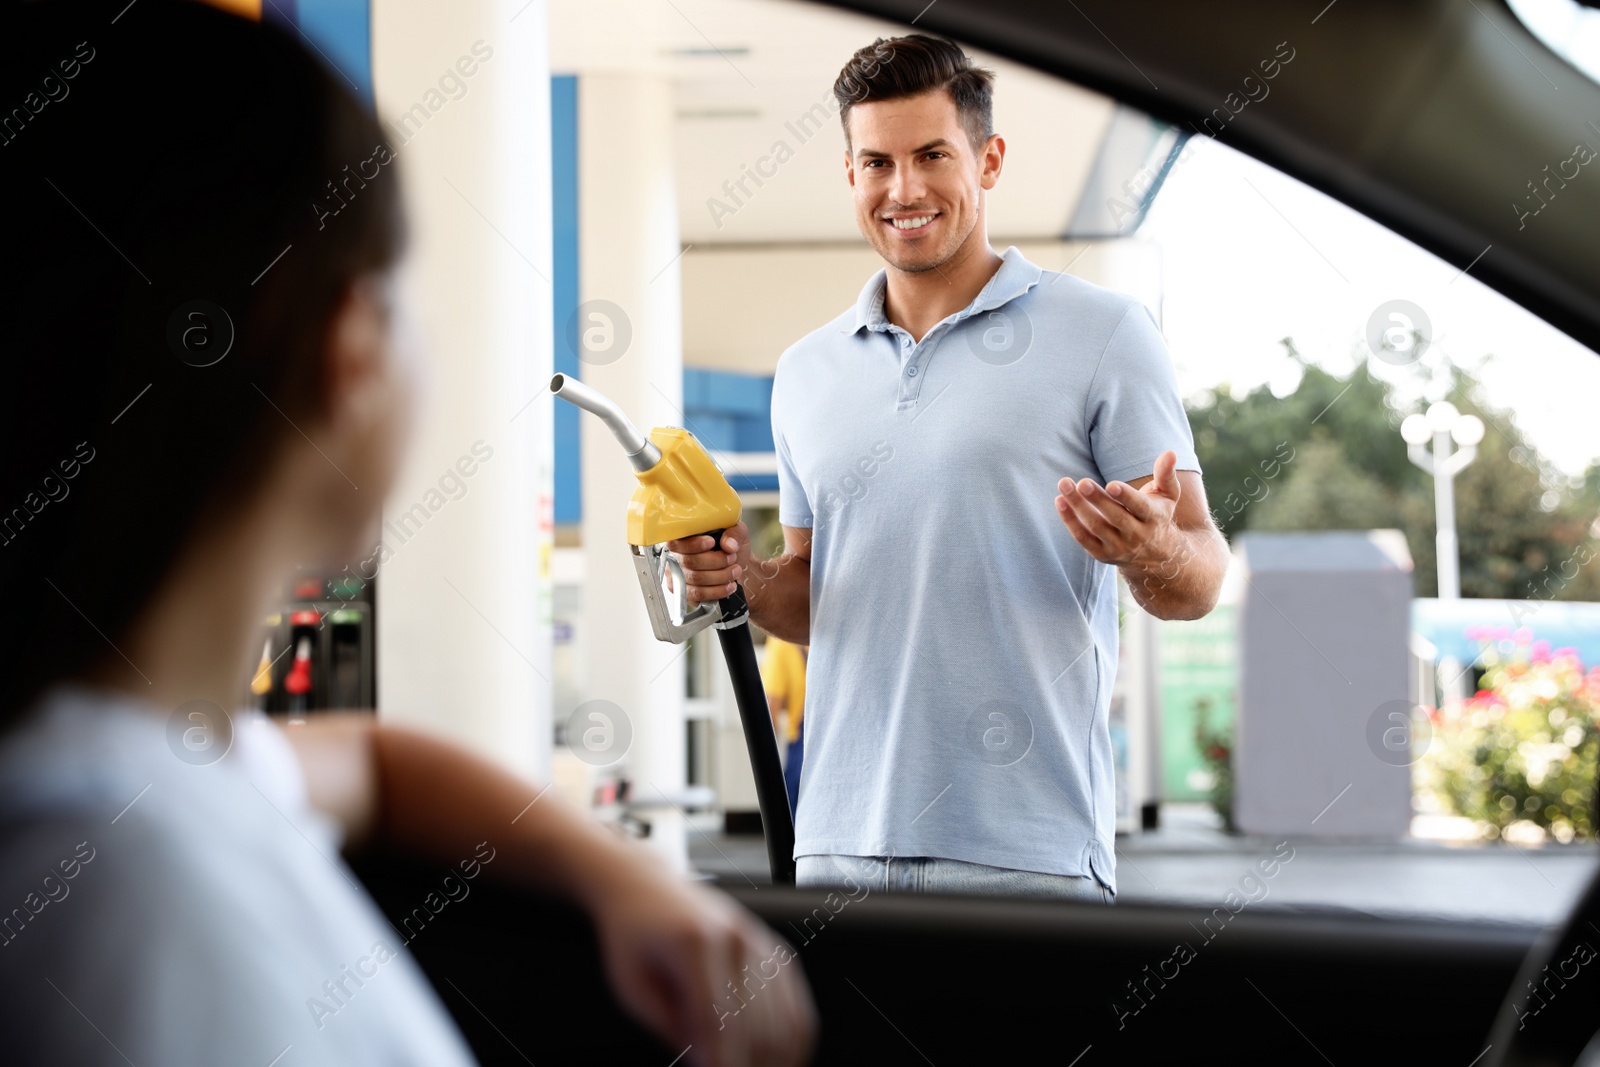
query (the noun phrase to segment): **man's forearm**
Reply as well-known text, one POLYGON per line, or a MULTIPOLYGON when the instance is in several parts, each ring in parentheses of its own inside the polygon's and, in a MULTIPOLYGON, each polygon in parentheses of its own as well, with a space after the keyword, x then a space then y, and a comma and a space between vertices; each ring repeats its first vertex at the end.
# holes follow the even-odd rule
POLYGON ((1136 602, 1148 613, 1162 619, 1184 620, 1202 618, 1215 606, 1228 562, 1228 547, 1220 534, 1214 528, 1180 531, 1175 546, 1160 558, 1147 562, 1123 564, 1120 569, 1136 602))
POLYGON ((752 560, 748 571, 742 580, 752 620, 766 633, 798 645, 809 645, 810 597, 810 561, 790 552, 768 560, 752 560))

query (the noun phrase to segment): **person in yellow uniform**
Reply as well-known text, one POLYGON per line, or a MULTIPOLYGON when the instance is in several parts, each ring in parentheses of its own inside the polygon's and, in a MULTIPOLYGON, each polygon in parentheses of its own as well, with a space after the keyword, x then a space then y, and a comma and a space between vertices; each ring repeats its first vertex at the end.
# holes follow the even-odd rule
POLYGON ((808 647, 768 636, 761 671, 769 708, 780 742, 787 746, 783 775, 792 813, 797 809, 799 786, 803 755, 803 725, 808 647), (780 731, 780 717, 787 712, 785 725, 780 731))

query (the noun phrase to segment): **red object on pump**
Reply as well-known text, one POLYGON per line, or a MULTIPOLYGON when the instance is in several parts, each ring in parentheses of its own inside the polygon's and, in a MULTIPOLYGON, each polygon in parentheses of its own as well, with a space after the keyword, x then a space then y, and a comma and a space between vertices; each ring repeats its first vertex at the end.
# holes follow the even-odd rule
POLYGON ((303 696, 309 693, 312 687, 311 668, 311 649, 309 637, 301 637, 297 645, 295 657, 291 668, 284 680, 283 687, 286 693, 295 696, 303 696))

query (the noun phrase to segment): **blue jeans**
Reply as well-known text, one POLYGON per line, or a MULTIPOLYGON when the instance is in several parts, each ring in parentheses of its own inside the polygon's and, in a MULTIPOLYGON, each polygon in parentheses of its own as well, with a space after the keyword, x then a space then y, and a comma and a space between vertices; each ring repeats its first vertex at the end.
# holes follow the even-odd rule
POLYGON ((792 816, 797 810, 799 785, 803 760, 804 723, 803 719, 795 739, 787 744, 784 768, 784 778, 792 816))
POLYGON ((797 887, 848 884, 864 885, 871 890, 1040 897, 1109 904, 1114 902, 1114 894, 1091 876, 1061 875, 996 867, 959 860, 933 857, 866 857, 830 854, 797 856, 797 887))

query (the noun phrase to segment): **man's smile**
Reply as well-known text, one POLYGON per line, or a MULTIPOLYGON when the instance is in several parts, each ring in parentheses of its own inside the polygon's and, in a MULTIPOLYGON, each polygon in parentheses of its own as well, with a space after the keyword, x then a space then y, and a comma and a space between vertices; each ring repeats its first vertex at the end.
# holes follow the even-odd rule
POLYGON ((883 216, 881 220, 902 237, 916 237, 924 235, 940 216, 940 212, 922 212, 917 214, 899 213, 883 216))

